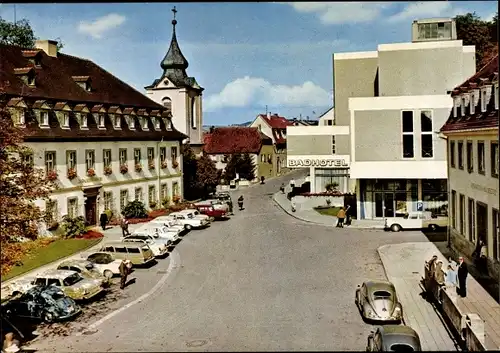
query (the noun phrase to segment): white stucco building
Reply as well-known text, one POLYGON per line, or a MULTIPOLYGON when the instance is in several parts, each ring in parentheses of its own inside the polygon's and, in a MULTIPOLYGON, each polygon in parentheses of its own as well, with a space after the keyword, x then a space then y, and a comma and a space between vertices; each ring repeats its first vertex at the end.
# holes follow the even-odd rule
POLYGON ((186 72, 189 65, 188 62, 181 52, 176 36, 176 26, 177 22, 175 18, 176 9, 174 9, 173 31, 170 46, 167 53, 160 64, 163 71, 162 75, 150 85, 145 87, 147 96, 154 101, 164 106, 172 111, 172 120, 174 125, 179 131, 188 136, 190 146, 196 154, 201 153, 203 142, 203 124, 202 93, 204 89, 197 84, 195 77, 189 77, 186 72))
POLYGON ((182 157, 180 151, 181 141, 187 137, 174 128, 169 110, 153 101, 90 61, 57 52, 57 41, 37 41, 37 49, 26 49, 11 45, 0 45, 0 54, 2 65, 0 80, 11 83, 4 89, 1 104, 8 108, 15 123, 27 132, 25 142, 32 150, 32 154, 24 156, 35 168, 41 168, 59 187, 51 193, 49 202, 37 201, 42 210, 47 210, 52 222, 60 221, 63 215, 84 216, 89 225, 96 224, 100 213, 106 209, 112 210, 114 215, 119 215, 128 202, 135 199, 143 201, 147 209, 159 206, 167 197, 170 203, 177 197, 182 199, 182 157))

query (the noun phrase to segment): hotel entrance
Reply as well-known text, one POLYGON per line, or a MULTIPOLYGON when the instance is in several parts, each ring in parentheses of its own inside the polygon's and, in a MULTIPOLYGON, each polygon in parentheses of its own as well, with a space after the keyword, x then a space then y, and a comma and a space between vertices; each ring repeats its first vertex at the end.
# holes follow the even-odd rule
POLYGON ((375 204, 375 217, 378 218, 390 217, 394 217, 395 213, 395 208, 394 201, 395 203, 394 193, 390 192, 374 192, 375 204))

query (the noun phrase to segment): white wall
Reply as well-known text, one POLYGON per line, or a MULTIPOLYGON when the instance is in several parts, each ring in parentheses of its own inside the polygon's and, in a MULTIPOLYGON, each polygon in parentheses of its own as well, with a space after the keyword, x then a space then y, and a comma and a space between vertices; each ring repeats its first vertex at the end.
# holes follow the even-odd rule
POLYGON ((273 140, 273 144, 277 143, 276 142, 272 133, 272 129, 264 119, 259 115, 256 118, 249 127, 258 128, 260 127, 260 131, 269 137, 273 140))
POLYGON ((349 135, 350 130, 348 126, 325 126, 319 125, 321 126, 288 126, 286 129, 287 136, 311 136, 316 135, 314 136, 329 135, 349 135))

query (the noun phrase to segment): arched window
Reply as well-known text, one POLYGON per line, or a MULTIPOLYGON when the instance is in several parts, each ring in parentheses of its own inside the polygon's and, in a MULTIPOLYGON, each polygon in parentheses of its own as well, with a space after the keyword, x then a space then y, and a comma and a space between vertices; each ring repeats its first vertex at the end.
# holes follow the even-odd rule
POLYGON ((196 102, 196 97, 192 97, 191 100, 191 124, 192 128, 197 128, 197 124, 198 114, 196 102))
POLYGON ((170 98, 168 97, 164 97, 162 100, 162 102, 163 106, 171 111, 172 109, 172 103, 170 98))

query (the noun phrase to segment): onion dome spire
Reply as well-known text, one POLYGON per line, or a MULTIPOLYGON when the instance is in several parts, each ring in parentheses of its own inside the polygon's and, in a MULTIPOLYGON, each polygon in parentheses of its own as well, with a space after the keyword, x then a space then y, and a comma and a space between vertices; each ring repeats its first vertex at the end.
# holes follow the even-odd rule
POLYGON ((173 14, 173 21, 172 19, 173 30, 172 37, 169 49, 166 55, 162 61, 160 65, 164 71, 171 69, 175 69, 186 70, 189 66, 187 59, 183 55, 178 44, 176 36, 176 28, 177 21, 175 17, 177 12, 175 5, 172 10, 173 14))

